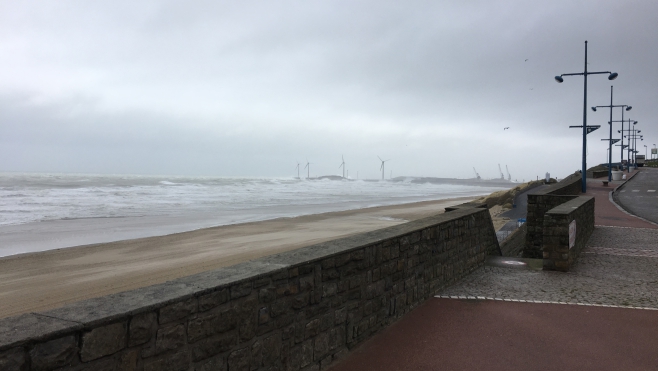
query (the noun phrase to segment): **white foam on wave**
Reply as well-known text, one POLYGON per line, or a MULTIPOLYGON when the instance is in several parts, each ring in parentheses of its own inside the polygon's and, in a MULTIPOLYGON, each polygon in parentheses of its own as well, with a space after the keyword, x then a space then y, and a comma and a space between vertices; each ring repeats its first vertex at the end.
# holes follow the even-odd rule
POLYGON ((107 175, 0 174, 0 245, 10 248, 26 238, 20 234, 31 233, 38 237, 30 243, 29 251, 70 246, 75 243, 107 242, 111 240, 149 236, 221 225, 276 218, 431 200, 488 194, 500 188, 423 183, 356 180, 352 181, 312 180, 284 178, 223 178, 201 177, 170 177, 107 175), (88 236, 82 239, 69 239, 68 235, 88 236), (49 239, 61 241, 54 245, 43 242, 49 239), (97 227, 98 223, 107 223, 105 228, 97 227), (121 230, 131 230, 129 234, 120 234, 121 230), (38 223, 52 220, 59 223, 38 223))

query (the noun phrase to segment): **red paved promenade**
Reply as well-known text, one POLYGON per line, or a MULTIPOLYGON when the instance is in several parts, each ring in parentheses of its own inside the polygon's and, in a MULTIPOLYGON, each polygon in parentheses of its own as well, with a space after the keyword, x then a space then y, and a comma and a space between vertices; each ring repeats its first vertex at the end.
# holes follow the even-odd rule
MULTIPOLYGON (((483 300, 440 299, 436 297, 426 302, 394 324, 358 347, 344 360, 332 367, 331 371, 357 370, 361 371, 416 370, 658 370, 658 310, 651 310, 560 304, 546 304, 483 300)), ((605 188, 601 179, 588 181, 588 195, 595 196, 595 225, 655 229, 657 226, 621 211, 609 198, 609 192, 624 182, 616 182, 605 188)), ((572 273, 544 272, 539 271, 533 275, 544 274, 549 278, 572 273)), ((631 257, 614 257, 634 264, 631 257)), ((656 258, 649 257, 649 262, 653 268, 656 258)), ((655 282, 655 276, 644 277, 650 282, 655 282)), ((641 281, 634 281, 641 292, 641 281)), ((603 265, 603 274, 610 271, 603 265)), ((653 286, 643 286, 653 291, 653 286)))
POLYGON ((658 363, 658 311, 567 305, 445 299, 433 299, 426 302, 401 320, 355 350, 347 359, 333 367, 330 371, 448 370, 657 370, 658 363))

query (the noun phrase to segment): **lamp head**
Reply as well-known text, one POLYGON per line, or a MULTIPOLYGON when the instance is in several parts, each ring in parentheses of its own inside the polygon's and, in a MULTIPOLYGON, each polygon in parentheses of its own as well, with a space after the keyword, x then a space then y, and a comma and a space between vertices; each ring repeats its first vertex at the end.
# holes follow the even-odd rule
POLYGON ((618 77, 618 73, 614 72, 610 74, 608 78, 610 80, 614 80, 618 77))
POLYGON ((564 81, 562 77, 563 76, 555 76, 555 80, 559 83, 562 83, 564 81))
POLYGON ((592 111, 596 112, 597 111, 596 107, 591 107, 592 111))
POLYGON ((630 111, 632 108, 632 106, 627 106, 625 110, 628 111, 630 111))

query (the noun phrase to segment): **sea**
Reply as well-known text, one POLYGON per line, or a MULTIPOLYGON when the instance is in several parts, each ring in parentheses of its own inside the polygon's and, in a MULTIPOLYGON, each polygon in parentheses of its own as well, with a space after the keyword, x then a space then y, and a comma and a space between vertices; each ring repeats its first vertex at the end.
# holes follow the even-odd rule
POLYGON ((421 183, 413 182, 411 178, 394 181, 384 180, 348 180, 246 177, 203 177, 127 175, 0 173, 0 256, 6 256, 90 244, 161 235, 217 226, 296 216, 422 201, 484 195, 502 189, 498 187, 421 183))

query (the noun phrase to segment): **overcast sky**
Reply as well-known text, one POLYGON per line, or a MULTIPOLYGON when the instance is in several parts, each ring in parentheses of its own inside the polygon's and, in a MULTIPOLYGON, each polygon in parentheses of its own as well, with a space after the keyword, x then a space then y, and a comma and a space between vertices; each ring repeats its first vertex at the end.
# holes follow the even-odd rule
MULTIPOLYGON (((474 166, 483 178, 498 177, 498 164, 508 166, 513 179, 526 180, 548 172, 561 178, 581 167, 582 132, 567 127, 582 124, 583 77, 566 77, 562 85, 554 81, 555 74, 583 72, 585 39, 589 41, 589 71, 618 71, 619 79, 609 82, 605 75, 589 76, 588 106, 610 104, 610 85, 614 85, 614 103, 634 106, 624 117, 636 120, 646 139, 637 146, 643 151, 658 141, 654 119, 658 113, 658 1, 529 1, 525 0, 443 1, 35 1, 0 1, 0 171, 121 173, 228 176, 294 176, 296 163, 311 161, 311 176, 338 174, 343 154, 351 177, 380 177, 378 156, 388 160, 386 174, 472 178, 474 166)), ((588 109, 588 124, 603 126, 589 136, 588 166, 606 161, 609 111, 602 109, 595 113, 588 109)), ((613 147, 613 161, 619 161, 619 147, 613 147)), ((613 120, 621 120, 621 109, 615 109, 613 120)))

